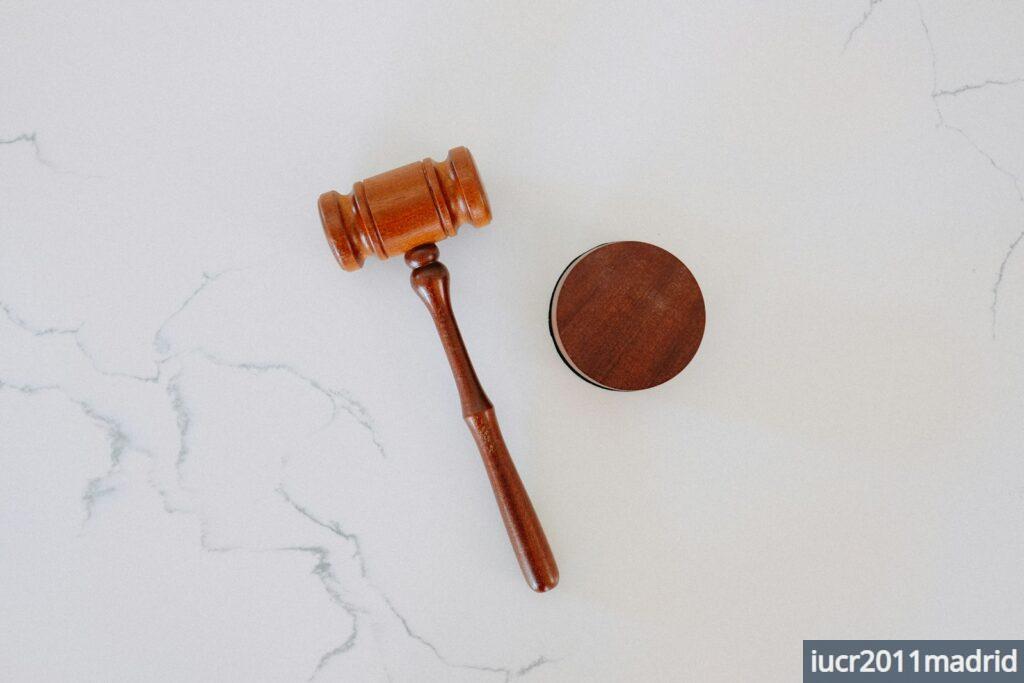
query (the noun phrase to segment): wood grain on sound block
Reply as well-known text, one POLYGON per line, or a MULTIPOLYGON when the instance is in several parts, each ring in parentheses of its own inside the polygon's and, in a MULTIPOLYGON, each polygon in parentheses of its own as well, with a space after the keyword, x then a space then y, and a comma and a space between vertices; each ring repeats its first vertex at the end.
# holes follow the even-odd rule
POLYGON ((691 272, 679 259, 664 249, 644 242, 624 241, 601 245, 582 254, 567 267, 555 286, 550 306, 550 326, 555 345, 566 364, 582 378, 603 388, 624 391, 640 390, 664 383, 684 369, 694 356, 701 342, 705 326, 705 304, 700 288, 691 272))

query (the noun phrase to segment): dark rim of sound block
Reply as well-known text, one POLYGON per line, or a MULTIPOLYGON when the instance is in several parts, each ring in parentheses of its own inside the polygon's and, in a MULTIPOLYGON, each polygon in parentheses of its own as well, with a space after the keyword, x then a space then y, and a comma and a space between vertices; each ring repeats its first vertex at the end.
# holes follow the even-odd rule
POLYGON ((615 389, 596 383, 576 369, 572 363, 565 357, 555 335, 553 319, 554 315, 555 295, 561 283, 569 270, 581 259, 589 253, 612 242, 605 242, 586 250, 570 261, 557 278, 553 287, 549 302, 548 319, 548 326, 553 345, 560 358, 567 368, 584 381, 598 388, 609 391, 620 391, 615 389))

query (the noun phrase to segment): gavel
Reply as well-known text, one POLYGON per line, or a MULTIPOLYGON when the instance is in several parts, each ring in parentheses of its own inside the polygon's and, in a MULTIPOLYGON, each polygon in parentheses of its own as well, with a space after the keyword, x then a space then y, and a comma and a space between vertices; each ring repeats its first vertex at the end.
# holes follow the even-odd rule
POLYGON ((375 255, 382 260, 402 254, 411 270, 410 283, 432 316, 456 382, 465 420, 481 455, 506 529, 524 577, 532 589, 541 593, 556 587, 559 577, 557 566, 543 530, 505 444, 493 408, 476 375, 451 307, 448 270, 438 259, 437 242, 454 235, 466 222, 480 229, 491 221, 491 210, 472 155, 466 147, 456 147, 441 163, 428 158, 355 183, 349 195, 330 190, 319 197, 319 209, 326 237, 340 266, 349 272, 360 269, 368 256, 375 255))

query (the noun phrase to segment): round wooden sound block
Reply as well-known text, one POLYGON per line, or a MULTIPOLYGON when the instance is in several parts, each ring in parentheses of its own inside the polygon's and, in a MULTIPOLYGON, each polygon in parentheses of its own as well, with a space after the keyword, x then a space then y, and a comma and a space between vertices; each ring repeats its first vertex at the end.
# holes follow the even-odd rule
POLYGON ((586 252, 570 263, 555 285, 550 308, 550 329, 558 352, 569 367, 582 378, 603 388, 624 391, 645 389, 664 383, 684 369, 694 356, 701 342, 705 326, 705 306, 701 291, 693 275, 679 259, 663 249, 643 242, 624 241, 601 245, 586 252))

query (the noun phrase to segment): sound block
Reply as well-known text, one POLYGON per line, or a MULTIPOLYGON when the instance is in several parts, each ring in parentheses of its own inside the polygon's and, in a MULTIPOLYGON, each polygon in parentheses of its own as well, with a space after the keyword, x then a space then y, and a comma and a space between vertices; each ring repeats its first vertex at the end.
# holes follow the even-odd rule
POLYGON ((550 330, 558 352, 566 364, 581 378, 602 388, 623 391, 635 391, 660 385, 681 372, 696 354, 705 330, 705 305, 701 290, 690 270, 670 252, 651 244, 635 241, 624 241, 600 245, 584 253, 571 262, 556 283, 550 303, 550 330))

